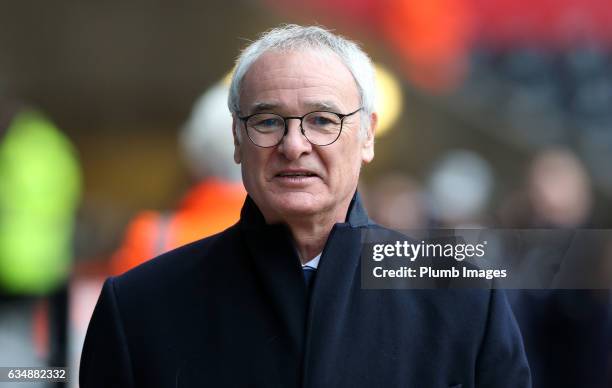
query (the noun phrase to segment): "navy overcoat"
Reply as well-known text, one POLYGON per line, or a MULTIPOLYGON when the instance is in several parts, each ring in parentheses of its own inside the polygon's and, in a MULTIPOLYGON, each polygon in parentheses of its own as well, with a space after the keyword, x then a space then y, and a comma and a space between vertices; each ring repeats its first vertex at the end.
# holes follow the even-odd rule
POLYGON ((360 258, 361 232, 366 228, 382 228, 370 222, 356 193, 345 222, 335 225, 324 248, 309 303, 298 256, 287 228, 281 225, 267 225, 255 203, 247 197, 239 223, 221 233, 166 253, 118 277, 109 278, 105 283, 88 329, 80 365, 80 388, 177 387, 294 387, 322 388, 395 387, 431 388, 442 387, 530 387, 530 375, 519 330, 503 293, 495 290, 365 290, 361 288, 360 258))

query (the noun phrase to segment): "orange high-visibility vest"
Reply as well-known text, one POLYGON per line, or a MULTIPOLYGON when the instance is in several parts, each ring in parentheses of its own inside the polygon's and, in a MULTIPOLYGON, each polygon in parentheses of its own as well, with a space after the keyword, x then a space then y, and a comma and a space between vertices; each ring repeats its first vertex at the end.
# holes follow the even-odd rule
POLYGON ((137 215, 129 224, 122 244, 112 257, 110 265, 111 274, 120 274, 162 253, 186 244, 219 232, 231 226, 239 220, 240 211, 246 195, 242 183, 225 182, 218 179, 209 179, 200 183, 190 190, 183 200, 180 207, 176 211, 168 212, 145 211, 137 215))

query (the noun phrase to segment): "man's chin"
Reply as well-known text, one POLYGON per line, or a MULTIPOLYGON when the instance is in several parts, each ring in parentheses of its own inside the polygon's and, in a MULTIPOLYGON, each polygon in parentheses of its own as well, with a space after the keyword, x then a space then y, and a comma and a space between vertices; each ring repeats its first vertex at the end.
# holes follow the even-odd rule
POLYGON ((279 205, 276 209, 279 214, 294 217, 298 216, 303 217, 315 215, 321 212, 319 206, 312 206, 306 203, 284 203, 286 204, 279 205))
POLYGON ((322 212, 323 208, 321 200, 309 193, 289 193, 271 202, 274 209, 279 215, 284 216, 293 217, 300 216, 304 217, 318 214, 322 212))

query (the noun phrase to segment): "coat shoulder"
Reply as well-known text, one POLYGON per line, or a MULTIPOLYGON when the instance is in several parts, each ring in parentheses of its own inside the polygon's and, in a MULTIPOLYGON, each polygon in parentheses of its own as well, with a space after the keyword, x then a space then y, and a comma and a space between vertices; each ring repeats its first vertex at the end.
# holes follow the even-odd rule
POLYGON ((240 241, 241 237, 239 228, 237 224, 215 235, 207 237, 185 245, 160 255, 114 278, 115 289, 130 293, 137 292, 151 292, 151 290, 164 288, 175 289, 189 282, 190 279, 195 279, 197 275, 216 270, 215 266, 222 262, 226 264, 236 260, 240 255, 237 251, 241 246, 240 241))

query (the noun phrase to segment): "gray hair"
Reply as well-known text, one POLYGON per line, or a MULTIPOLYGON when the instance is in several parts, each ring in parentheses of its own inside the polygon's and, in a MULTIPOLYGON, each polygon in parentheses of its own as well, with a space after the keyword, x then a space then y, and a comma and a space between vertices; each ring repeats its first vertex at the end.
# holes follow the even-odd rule
POLYGON ((292 24, 286 24, 263 33, 259 38, 244 49, 239 56, 232 76, 228 101, 229 111, 237 115, 240 110, 240 103, 239 99, 241 85, 244 77, 253 63, 264 53, 270 50, 295 50, 307 48, 335 53, 351 73, 356 83, 360 96, 362 109, 361 114, 361 125, 362 133, 369 128, 371 113, 375 111, 376 93, 375 72, 371 61, 367 54, 360 48, 358 44, 318 26, 303 26, 292 24))

